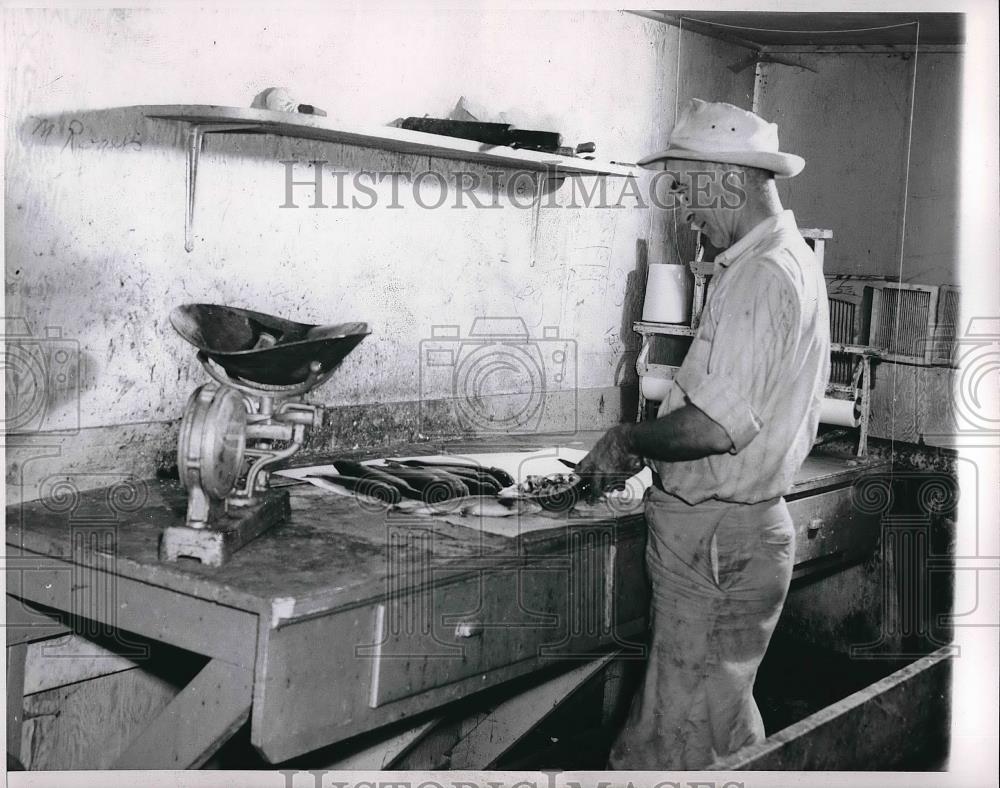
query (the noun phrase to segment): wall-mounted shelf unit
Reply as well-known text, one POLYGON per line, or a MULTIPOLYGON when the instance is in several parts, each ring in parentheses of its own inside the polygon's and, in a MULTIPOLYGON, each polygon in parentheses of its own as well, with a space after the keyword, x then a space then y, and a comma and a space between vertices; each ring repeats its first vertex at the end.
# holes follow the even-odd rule
POLYGON ((150 105, 137 108, 148 118, 187 123, 187 206, 185 220, 185 250, 193 250, 193 220, 198 162, 204 135, 208 133, 256 133, 340 143, 403 153, 461 160, 548 174, 550 178, 562 179, 568 176, 606 176, 635 177, 635 166, 485 144, 474 141, 385 126, 355 126, 336 124, 326 117, 268 110, 210 105, 150 105))

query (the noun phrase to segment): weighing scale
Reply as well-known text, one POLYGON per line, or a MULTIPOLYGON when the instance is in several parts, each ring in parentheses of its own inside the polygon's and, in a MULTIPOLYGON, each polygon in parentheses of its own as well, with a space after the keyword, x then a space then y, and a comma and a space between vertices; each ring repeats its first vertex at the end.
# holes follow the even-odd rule
POLYGON ((290 512, 288 491, 270 488, 270 467, 288 459, 303 447, 309 431, 322 427, 323 406, 304 402, 305 395, 326 381, 349 353, 370 333, 367 324, 360 322, 325 325, 302 324, 259 312, 210 304, 186 304, 173 309, 169 321, 180 335, 198 349, 197 358, 212 380, 198 387, 189 398, 180 427, 177 455, 179 478, 189 494, 185 525, 165 528, 160 541, 160 560, 194 559, 211 566, 220 566, 244 545, 287 517, 290 512))

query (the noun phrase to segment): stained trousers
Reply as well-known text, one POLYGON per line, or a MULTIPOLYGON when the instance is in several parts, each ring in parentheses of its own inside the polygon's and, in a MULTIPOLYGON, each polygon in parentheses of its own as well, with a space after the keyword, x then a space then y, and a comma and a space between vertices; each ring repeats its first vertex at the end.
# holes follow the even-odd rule
POLYGON ((783 497, 750 505, 710 500, 693 506, 653 486, 647 494, 645 509, 648 526, 646 562, 651 583, 650 648, 644 676, 624 726, 611 750, 609 768, 636 770, 696 770, 764 738, 763 723, 752 694, 756 674, 780 614, 788 589, 793 565, 795 532, 783 497))

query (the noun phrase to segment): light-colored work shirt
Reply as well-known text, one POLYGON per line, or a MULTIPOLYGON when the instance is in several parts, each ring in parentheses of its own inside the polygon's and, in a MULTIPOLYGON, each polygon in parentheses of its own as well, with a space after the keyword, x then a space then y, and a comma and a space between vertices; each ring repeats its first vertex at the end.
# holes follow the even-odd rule
POLYGON ((798 231, 793 213, 787 210, 760 223, 729 249, 717 256, 707 302, 691 346, 658 413, 659 417, 690 402, 723 428, 733 443, 730 452, 682 462, 650 462, 664 490, 693 505, 709 499, 753 503, 787 494, 816 436, 821 403, 829 376, 829 325, 826 286, 820 264, 798 231))

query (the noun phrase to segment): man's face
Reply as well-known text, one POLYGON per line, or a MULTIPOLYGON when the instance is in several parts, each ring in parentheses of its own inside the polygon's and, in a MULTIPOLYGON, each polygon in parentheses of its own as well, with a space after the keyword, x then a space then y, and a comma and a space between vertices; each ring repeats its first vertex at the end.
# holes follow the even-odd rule
POLYGON ((731 245, 735 236, 737 213, 746 199, 741 187, 744 182, 745 172, 739 168, 708 162, 668 159, 664 168, 669 175, 671 192, 676 197, 679 214, 682 221, 693 229, 704 233, 715 247, 723 249, 731 245))

